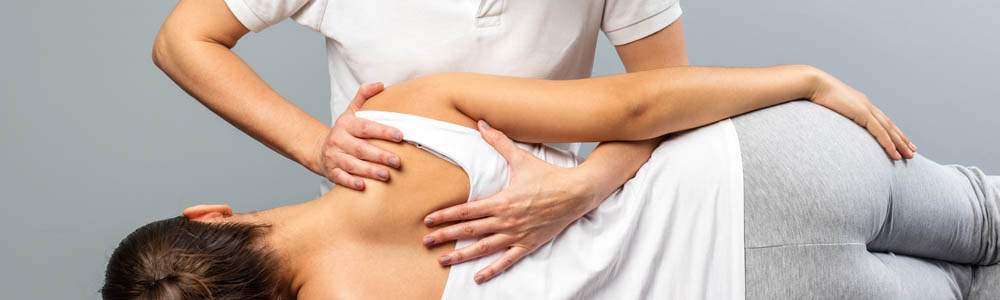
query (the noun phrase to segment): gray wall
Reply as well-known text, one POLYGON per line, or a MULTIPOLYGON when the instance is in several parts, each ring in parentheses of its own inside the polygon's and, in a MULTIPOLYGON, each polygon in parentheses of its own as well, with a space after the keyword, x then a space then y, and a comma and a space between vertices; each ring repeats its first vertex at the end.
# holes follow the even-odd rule
MULTIPOLYGON (((172 84, 150 61, 150 45, 157 28, 175 2, 171 1, 9 1, 0 12, 0 144, 0 199, 5 207, 0 212, 0 299, 96 299, 106 259, 117 242, 131 230, 151 220, 177 215, 184 206, 201 203, 228 203, 243 212, 310 199, 316 196, 318 179, 299 166, 269 151, 215 116, 172 84)), ((998 104, 1000 59, 996 56, 1000 41, 1000 1, 734 1, 702 0, 684 2, 684 16, 690 55, 694 64, 752 66, 806 62, 825 69, 865 92, 911 136, 922 153, 941 162, 977 165, 1000 174, 998 104)), ((329 122, 327 81, 322 37, 288 21, 242 41, 236 50, 276 89, 321 120, 329 122)), ((609 74, 623 71, 611 46, 602 39, 594 74, 609 74)))

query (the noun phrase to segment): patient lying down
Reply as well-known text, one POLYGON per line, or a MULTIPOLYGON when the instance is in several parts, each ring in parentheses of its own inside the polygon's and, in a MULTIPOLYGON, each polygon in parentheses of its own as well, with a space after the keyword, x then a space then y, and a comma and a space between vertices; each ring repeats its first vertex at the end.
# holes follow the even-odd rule
MULTIPOLYGON (((396 144, 374 140, 370 141, 399 155, 407 165, 391 172, 391 182, 368 181, 364 192, 339 188, 309 202, 238 215, 225 205, 202 205, 186 208, 182 216, 154 222, 136 230, 122 241, 110 259, 102 292, 105 299, 256 299, 404 298, 437 299, 468 295, 454 285, 469 278, 448 279, 451 269, 438 263, 438 257, 455 249, 454 242, 425 247, 420 240, 432 230, 421 222, 428 213, 465 202, 504 185, 507 169, 502 177, 487 174, 495 170, 474 170, 484 161, 500 157, 488 148, 474 148, 483 153, 464 154, 429 141, 422 149, 408 143, 396 144)), ((788 91, 792 83, 757 83, 752 88, 764 94, 741 105, 713 110, 697 108, 727 95, 700 95, 696 86, 665 86, 660 83, 700 73, 699 68, 658 70, 583 80, 557 82, 467 74, 447 74, 424 77, 390 87, 363 105, 365 116, 410 121, 396 124, 411 143, 423 143, 410 137, 477 133, 473 128, 490 133, 491 128, 476 125, 476 120, 485 120, 514 139, 532 143, 582 141, 643 140, 707 125, 666 141, 661 147, 679 153, 713 151, 704 144, 721 139, 715 133, 732 129, 715 122, 775 104, 811 96, 788 91), (574 113, 564 112, 571 102, 574 113)), ((687 184, 641 172, 614 197, 657 197, 677 191, 629 191, 687 184)), ((613 206, 621 203, 607 201, 592 209, 609 215, 586 220, 609 228, 625 222, 639 226, 660 226, 628 219, 642 217, 641 212, 615 220, 613 206)), ((573 223, 553 244, 587 241, 586 224, 573 223)), ((537 271, 564 266, 527 261, 511 268, 537 271)), ((546 292, 548 297, 561 298, 602 295, 599 291, 570 291, 564 294, 546 292)), ((737 242, 742 252, 742 229, 737 236, 723 236, 705 240, 710 244, 737 242)), ((717 180, 715 172, 694 170, 685 177, 707 182, 717 180)), ((571 289, 587 289, 594 276, 564 283, 571 289)), ((654 281, 645 295, 699 295, 658 290, 654 281)), ((724 298, 742 297, 742 275, 738 286, 730 288, 724 298)), ((648 264, 670 266, 669 258, 644 262, 650 270, 662 270, 648 264)), ((549 254, 550 259, 568 262, 583 256, 549 254)), ((798 67, 777 67, 760 72, 799 72, 798 67)), ((666 229, 620 227, 627 232, 653 232, 666 229)), ((474 145, 477 141, 456 137, 453 143, 474 145)), ((573 167, 576 161, 570 158, 561 167, 573 167)), ((601 284, 610 288, 620 284, 609 281, 601 284)), ((648 165, 664 156, 653 155, 648 165)), ((731 162, 739 165, 739 151, 731 162)), ((667 170, 643 167, 654 173, 667 170)), ((743 261, 731 263, 742 270, 743 261)), ((752 70, 744 75, 755 77, 752 70)))

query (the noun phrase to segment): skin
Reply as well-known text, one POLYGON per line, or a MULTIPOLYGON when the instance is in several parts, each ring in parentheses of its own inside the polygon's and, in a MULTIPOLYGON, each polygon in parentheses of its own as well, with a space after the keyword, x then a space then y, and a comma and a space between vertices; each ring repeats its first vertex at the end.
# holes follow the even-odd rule
MULTIPOLYGON (((827 99, 840 86, 827 75, 807 65, 749 69, 679 67, 597 78, 567 81, 552 81, 471 74, 445 74, 423 77, 390 87, 364 104, 361 109, 407 113, 479 129, 485 139, 501 153, 512 167, 510 184, 537 185, 538 175, 573 171, 594 166, 586 162, 574 168, 560 168, 547 164, 515 146, 511 139, 496 129, 502 129, 518 140, 538 142, 555 142, 571 140, 653 140, 668 133, 700 126, 731 116, 796 99, 827 99), (702 86, 717 83, 725 77, 735 81, 724 91, 706 91, 702 86), (706 110, 704 101, 730 103, 706 110), (564 114, 568 103, 575 103, 576 113, 564 114), (486 96, 468 92, 481 89, 492 91, 486 96), (746 91, 755 91, 757 95, 747 97, 746 91), (413 95, 427 98, 412 101, 413 95)), ((313 201, 247 214, 233 214, 228 205, 193 206, 182 213, 190 219, 205 222, 247 222, 272 224, 264 242, 283 260, 281 274, 283 294, 303 299, 372 298, 440 298, 450 270, 432 261, 454 249, 454 241, 431 243, 426 248, 413 242, 448 229, 444 224, 428 227, 421 221, 428 213, 466 202, 470 188, 467 174, 460 168, 409 144, 372 140, 410 162, 405 167, 391 170, 391 182, 370 180, 365 192, 338 188, 313 201)), ((517 228, 533 226, 515 217, 537 209, 529 204, 511 208, 511 217, 463 215, 459 218, 494 224, 504 223, 517 228)), ((851 103, 868 101, 862 97, 837 100, 835 107, 865 107, 851 103)), ((542 215, 559 219, 564 209, 543 210, 542 215)), ((508 268, 516 262, 508 257, 500 260, 501 267, 508 268)), ((487 247, 503 244, 496 241, 487 241, 487 247)), ((594 201, 585 210, 595 208, 601 201, 594 201)), ((841 114, 859 114, 864 112, 845 110, 841 114)), ((457 234, 479 235, 474 231, 457 234)))
MULTIPOLYGON (((155 38, 153 50, 153 62, 185 91, 228 122, 275 151, 299 163, 313 172, 349 187, 364 187, 362 181, 347 181, 347 170, 373 179, 388 180, 388 176, 382 178, 378 173, 387 174, 388 166, 398 167, 402 163, 398 155, 364 146, 358 138, 374 138, 398 142, 403 138, 399 130, 373 122, 367 122, 356 118, 350 113, 340 116, 332 128, 317 120, 284 98, 269 86, 238 56, 231 50, 249 30, 239 22, 222 0, 180 0, 169 15, 155 38), (330 164, 324 162, 347 157, 360 157, 366 160, 379 162, 381 166, 340 163, 330 164)), ((378 93, 382 88, 380 84, 362 86, 356 98, 363 99, 378 93)))
MULTIPOLYGON (((397 129, 355 117, 353 113, 368 99, 382 92, 384 86, 378 83, 362 85, 347 111, 336 119, 332 127, 323 124, 289 102, 272 89, 244 62, 230 50, 248 31, 232 14, 222 0, 181 0, 165 21, 154 43, 153 61, 181 87, 211 110, 238 128, 275 151, 342 186, 358 190, 365 190, 371 180, 388 181, 404 160, 387 144, 367 141, 371 139, 398 142, 404 138, 397 129)), ((469 215, 517 220, 531 226, 513 226, 513 222, 489 224, 484 222, 460 223, 426 236, 422 239, 428 246, 467 237, 459 233, 470 230, 487 236, 483 243, 449 253, 437 258, 445 266, 499 251, 506 251, 501 258, 475 276, 477 283, 490 279, 524 256, 556 236, 560 231, 592 208, 631 177, 646 160, 657 143, 652 139, 601 143, 587 158, 587 167, 558 172, 543 168, 524 170, 538 180, 524 184, 512 184, 501 193, 480 201, 482 205, 463 204, 430 212, 423 217, 427 226, 467 220, 469 215), (529 205, 533 208, 515 216, 510 213, 515 208, 529 205)), ((682 24, 680 20, 658 32, 639 40, 616 48, 628 72, 636 72, 689 64, 684 45, 682 24)), ((872 131, 893 159, 911 157, 915 149, 894 125, 865 99, 866 104, 858 102, 852 111, 869 110, 870 114, 860 113, 849 117, 872 131)), ((821 94, 844 93, 829 97, 864 97, 845 85, 821 94)), ((699 121, 697 113, 728 105, 705 100, 706 109, 678 117, 699 121)), ((466 89, 464 97, 490 94, 487 84, 477 89, 466 89)), ((704 84, 699 89, 723 93, 731 90, 722 85, 704 84)), ((727 77, 721 72, 721 82, 733 82, 741 77, 727 77)), ((436 101, 410 95, 411 102, 436 101)), ((839 104, 835 100, 814 99, 819 103, 839 104)), ((620 104, 619 97, 602 99, 620 104)), ((696 71, 687 76, 701 76, 696 71)), ((756 90, 741 90, 753 94, 756 90)))

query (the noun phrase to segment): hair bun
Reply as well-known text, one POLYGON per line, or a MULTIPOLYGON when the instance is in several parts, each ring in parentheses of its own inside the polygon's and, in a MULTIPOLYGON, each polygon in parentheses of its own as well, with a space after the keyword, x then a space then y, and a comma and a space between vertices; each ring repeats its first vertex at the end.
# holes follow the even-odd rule
POLYGON ((145 288, 143 294, 160 295, 164 298, 168 299, 195 298, 207 298, 211 296, 211 291, 201 278, 194 274, 185 272, 175 272, 156 278, 138 281, 139 285, 145 288))

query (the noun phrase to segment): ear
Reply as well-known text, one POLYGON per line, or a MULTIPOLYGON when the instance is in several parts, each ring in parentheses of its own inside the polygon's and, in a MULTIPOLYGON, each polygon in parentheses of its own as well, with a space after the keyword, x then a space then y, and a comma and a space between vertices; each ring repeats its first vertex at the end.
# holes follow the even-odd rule
POLYGON ((190 207, 183 210, 182 214, 189 220, 194 221, 199 221, 208 222, 231 216, 233 215, 232 210, 228 205, 198 205, 190 207))

